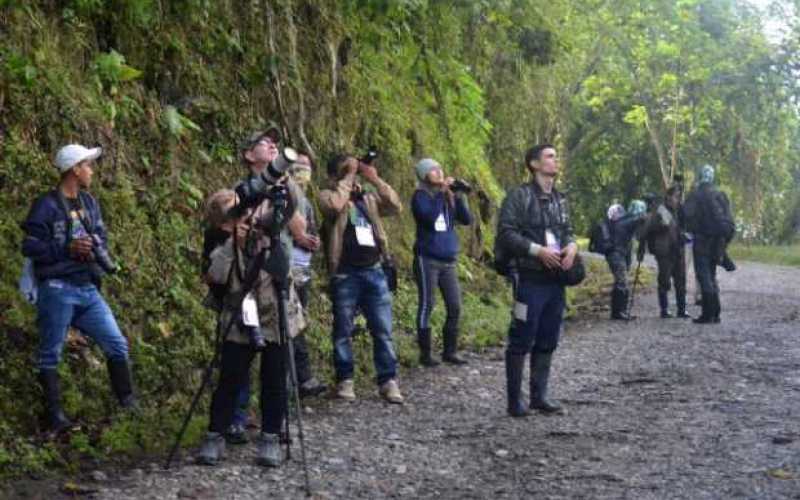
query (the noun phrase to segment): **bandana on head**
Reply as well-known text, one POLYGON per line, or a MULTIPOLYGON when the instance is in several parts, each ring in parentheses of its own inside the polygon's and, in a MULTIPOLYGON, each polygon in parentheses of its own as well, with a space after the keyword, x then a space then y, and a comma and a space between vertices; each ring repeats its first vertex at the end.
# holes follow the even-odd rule
POLYGON ((710 165, 707 164, 702 167, 700 175, 700 183, 714 183, 715 173, 714 168, 710 165))
POLYGON ((616 221, 620 219, 625 214, 625 210, 623 206, 619 204, 614 204, 609 207, 607 212, 607 216, 610 221, 616 221))
POLYGON ((636 199, 631 202, 629 206, 628 213, 634 216, 638 216, 644 214, 646 211, 646 204, 641 200, 636 199))

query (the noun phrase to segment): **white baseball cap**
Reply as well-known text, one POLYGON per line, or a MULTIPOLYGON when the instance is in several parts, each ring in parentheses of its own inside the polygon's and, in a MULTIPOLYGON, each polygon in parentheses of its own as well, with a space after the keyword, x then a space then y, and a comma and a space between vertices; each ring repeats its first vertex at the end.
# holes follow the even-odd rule
POLYGON ((57 153, 54 162, 59 172, 63 174, 80 162, 87 160, 95 160, 101 156, 102 152, 102 148, 98 147, 90 149, 78 144, 71 144, 61 148, 57 153))

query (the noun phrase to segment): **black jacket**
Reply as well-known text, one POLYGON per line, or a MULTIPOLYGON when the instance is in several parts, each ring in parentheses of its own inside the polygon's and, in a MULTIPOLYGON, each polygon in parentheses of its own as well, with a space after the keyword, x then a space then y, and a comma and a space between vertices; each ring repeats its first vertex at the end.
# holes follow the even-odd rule
POLYGON ((539 185, 534 181, 522 185, 510 191, 502 203, 499 215, 495 247, 496 259, 505 259, 522 274, 541 282, 549 282, 553 279, 547 274, 541 261, 529 254, 530 244, 534 243, 545 246, 545 232, 548 228, 556 237, 562 248, 576 241, 570 221, 567 201, 564 195, 554 188, 550 195, 545 194, 539 185))

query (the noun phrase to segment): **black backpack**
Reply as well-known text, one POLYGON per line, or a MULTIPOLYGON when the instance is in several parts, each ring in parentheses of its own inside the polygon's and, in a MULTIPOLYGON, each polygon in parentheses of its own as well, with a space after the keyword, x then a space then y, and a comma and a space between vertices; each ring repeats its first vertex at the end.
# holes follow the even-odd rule
POLYGON ((590 234, 589 251, 594 253, 607 254, 613 247, 613 243, 610 226, 607 219, 604 220, 594 225, 590 234))

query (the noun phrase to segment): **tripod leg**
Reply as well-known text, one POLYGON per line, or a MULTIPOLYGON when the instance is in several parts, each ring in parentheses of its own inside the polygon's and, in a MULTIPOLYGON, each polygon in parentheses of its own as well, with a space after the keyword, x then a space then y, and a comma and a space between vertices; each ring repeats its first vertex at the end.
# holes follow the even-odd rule
POLYGON ((169 469, 175 455, 193 414, 205 389, 209 382, 213 374, 214 368, 218 361, 219 355, 219 348, 217 349, 214 356, 207 366, 200 386, 194 396, 190 407, 185 417, 181 427, 176 437, 165 465, 165 469, 169 469))

